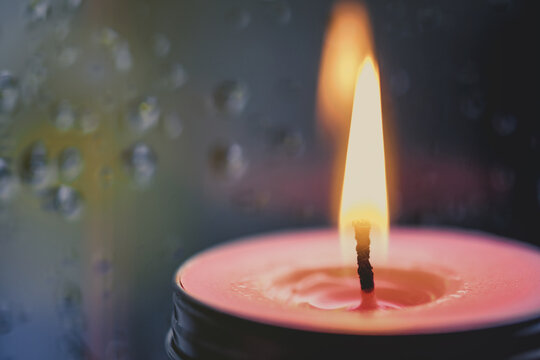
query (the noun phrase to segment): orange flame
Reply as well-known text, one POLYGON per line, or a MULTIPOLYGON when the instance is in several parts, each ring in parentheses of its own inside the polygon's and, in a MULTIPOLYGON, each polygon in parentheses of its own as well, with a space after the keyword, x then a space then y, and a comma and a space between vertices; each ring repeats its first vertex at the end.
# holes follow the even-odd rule
POLYGON ((387 197, 380 90, 378 68, 374 57, 372 34, 367 10, 357 2, 341 1, 334 8, 325 40, 321 63, 318 93, 318 114, 322 130, 331 137, 336 146, 335 170, 333 211, 338 221, 343 252, 347 261, 353 261, 354 249, 354 236, 352 222, 356 220, 366 220, 372 224, 372 256, 383 260, 387 250, 389 221, 387 197))
POLYGON ((357 72, 365 57, 373 53, 372 38, 369 19, 366 9, 357 2, 341 1, 336 4, 333 10, 328 29, 325 38, 323 51, 321 59, 321 68, 319 76, 318 93, 318 114, 324 131, 335 137, 342 137, 347 135, 351 113, 357 72))
POLYGON ((389 224, 383 135, 382 116, 378 69, 372 57, 367 56, 358 73, 348 141, 339 217, 340 238, 345 254, 351 254, 349 250, 354 241, 352 222, 358 220, 365 220, 370 222, 372 227, 371 235, 373 256, 384 258, 387 248, 389 224))

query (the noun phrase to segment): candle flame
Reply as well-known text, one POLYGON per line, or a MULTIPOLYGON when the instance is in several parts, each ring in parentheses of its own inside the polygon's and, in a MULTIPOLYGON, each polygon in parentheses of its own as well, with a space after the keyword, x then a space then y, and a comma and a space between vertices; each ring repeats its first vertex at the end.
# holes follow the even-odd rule
POLYGON ((381 102, 378 70, 374 60, 371 56, 367 56, 358 73, 348 141, 339 217, 340 238, 345 255, 355 252, 349 251, 354 241, 352 222, 358 220, 368 221, 372 227, 371 235, 372 253, 374 257, 385 257, 387 248, 389 221, 387 196, 381 102))
POLYGON ((332 211, 339 224, 342 251, 347 262, 355 260, 353 221, 363 220, 371 223, 371 256, 384 261, 388 244, 389 216, 388 212, 383 135, 378 66, 375 59, 372 33, 368 13, 365 7, 357 1, 343 0, 337 2, 333 9, 324 43, 318 89, 318 107, 319 125, 335 144, 334 195, 332 199, 332 211))

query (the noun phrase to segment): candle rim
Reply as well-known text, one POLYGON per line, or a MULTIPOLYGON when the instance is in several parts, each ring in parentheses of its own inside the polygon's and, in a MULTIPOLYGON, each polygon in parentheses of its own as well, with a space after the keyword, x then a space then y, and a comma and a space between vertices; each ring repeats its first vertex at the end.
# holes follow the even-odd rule
MULTIPOLYGON (((238 246, 258 242, 263 242, 275 237, 292 236, 299 234, 303 235, 318 234, 322 231, 328 234, 337 233, 335 229, 330 230, 326 227, 316 227, 318 228, 296 229, 290 230, 286 229, 270 232, 259 235, 248 235, 215 245, 202 251, 184 262, 175 273, 173 281, 175 289, 200 306, 210 308, 225 315, 237 317, 241 319, 262 324, 285 328, 290 328, 317 333, 329 333, 349 335, 386 335, 390 336, 401 335, 440 334, 479 330, 486 328, 501 327, 509 326, 526 321, 532 321, 540 319, 540 306, 534 311, 529 311, 506 318, 484 319, 442 326, 438 324, 425 325, 424 327, 416 327, 412 329, 401 328, 385 329, 347 329, 329 326, 321 330, 320 324, 298 324, 291 322, 286 322, 252 314, 248 315, 239 311, 232 310, 222 306, 204 301, 189 293, 182 282, 182 275, 199 257, 230 246, 238 246)), ((433 231, 442 232, 449 235, 453 234, 474 237, 483 242, 494 244, 508 244, 514 248, 533 251, 540 257, 540 247, 530 244, 477 230, 430 226, 426 227, 409 226, 405 227, 391 227, 392 230, 402 233, 419 233, 428 234, 433 231)))

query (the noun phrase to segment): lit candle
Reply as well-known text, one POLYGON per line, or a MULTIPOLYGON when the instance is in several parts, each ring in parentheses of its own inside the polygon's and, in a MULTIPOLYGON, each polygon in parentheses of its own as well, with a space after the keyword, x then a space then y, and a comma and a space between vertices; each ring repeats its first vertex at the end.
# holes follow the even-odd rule
POLYGON ((179 269, 175 277, 175 308, 171 332, 167 340, 171 359, 357 359, 368 355, 373 358, 453 359, 458 358, 540 358, 540 250, 531 246, 485 234, 453 230, 389 228, 380 95, 377 65, 370 51, 363 49, 363 57, 358 73, 348 140, 339 213, 339 231, 330 229, 276 233, 245 239, 211 249, 192 258, 179 269), (371 265, 375 283, 371 282, 371 265), (355 253, 355 234, 358 242, 355 253))

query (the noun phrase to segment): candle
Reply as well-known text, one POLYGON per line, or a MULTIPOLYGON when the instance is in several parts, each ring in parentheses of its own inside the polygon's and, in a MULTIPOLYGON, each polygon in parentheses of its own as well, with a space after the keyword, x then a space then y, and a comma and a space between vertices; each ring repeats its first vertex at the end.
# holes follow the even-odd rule
MULTIPOLYGON (((455 230, 398 228, 389 229, 382 119, 378 73, 364 11, 349 3, 338 6, 335 14, 346 22, 345 30, 356 29, 365 38, 360 49, 351 52, 348 46, 341 47, 347 53, 323 57, 323 67, 345 55, 345 63, 357 69, 351 120, 347 131, 343 130, 343 108, 327 112, 338 125, 332 138, 346 145, 338 152, 338 161, 346 159, 344 168, 339 171, 338 229, 293 231, 257 236, 214 248, 195 256, 180 268, 175 277, 175 305, 172 326, 167 343, 171 359, 356 359, 365 357, 382 358, 444 359, 467 358, 532 358, 540 356, 540 250, 531 246, 485 234, 455 230)), ((323 69, 320 83, 332 88, 332 77, 323 69)), ((335 92, 323 93, 321 102, 329 106, 328 96, 335 96, 335 92)), ((336 31, 330 33, 344 34, 341 23, 337 21, 336 31)), ((339 107, 348 102, 338 101, 339 107)))
POLYGON ((196 256, 179 269, 175 278, 175 317, 173 322, 174 344, 191 358, 221 358, 227 349, 238 355, 223 358, 261 358, 280 359, 307 356, 311 359, 354 357, 356 346, 363 346, 366 353, 379 358, 389 355, 416 358, 503 358, 537 349, 540 343, 540 252, 535 248, 516 242, 476 232, 433 229, 396 228, 391 231, 391 245, 386 262, 374 261, 377 307, 363 309, 355 266, 343 267, 340 249, 336 244, 339 234, 333 229, 276 233, 245 239, 211 249, 196 256), (265 351, 279 355, 264 357, 265 351), (261 346, 249 347, 251 341, 261 346))

